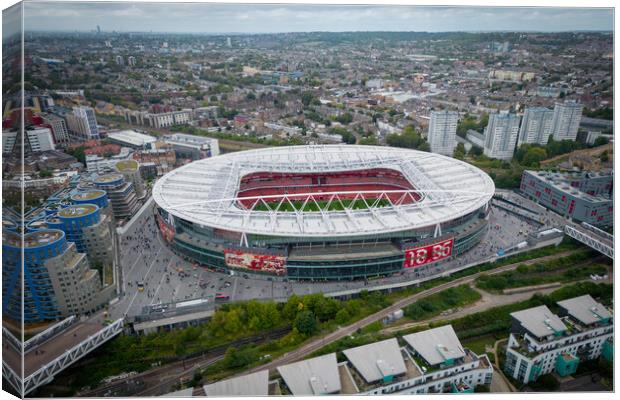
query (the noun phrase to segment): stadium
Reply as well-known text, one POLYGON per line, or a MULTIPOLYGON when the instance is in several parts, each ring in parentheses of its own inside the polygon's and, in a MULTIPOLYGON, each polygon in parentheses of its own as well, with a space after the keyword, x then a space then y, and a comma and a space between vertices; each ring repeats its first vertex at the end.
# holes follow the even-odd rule
POLYGON ((269 148, 233 153, 196 161, 174 170, 158 180, 152 191, 156 206, 155 218, 163 236, 176 253, 198 264, 219 270, 232 270, 280 275, 291 279, 318 280, 359 279, 392 274, 457 257, 479 243, 486 233, 489 205, 495 187, 489 176, 477 168, 461 161, 437 154, 389 147, 346 145, 324 145, 269 148))

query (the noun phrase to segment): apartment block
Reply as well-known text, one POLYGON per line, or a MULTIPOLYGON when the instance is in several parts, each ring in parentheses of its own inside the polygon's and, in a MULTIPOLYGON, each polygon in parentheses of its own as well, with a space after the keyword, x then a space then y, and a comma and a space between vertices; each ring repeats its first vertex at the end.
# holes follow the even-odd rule
POLYGON ((542 375, 554 372, 561 376, 567 376, 575 373, 580 362, 599 358, 605 351, 609 353, 609 346, 613 346, 613 317, 607 308, 593 299, 589 294, 556 303, 560 310, 558 315, 551 312, 547 306, 541 306, 515 312, 511 314, 513 321, 508 341, 504 371, 511 377, 525 384, 536 380, 542 375))

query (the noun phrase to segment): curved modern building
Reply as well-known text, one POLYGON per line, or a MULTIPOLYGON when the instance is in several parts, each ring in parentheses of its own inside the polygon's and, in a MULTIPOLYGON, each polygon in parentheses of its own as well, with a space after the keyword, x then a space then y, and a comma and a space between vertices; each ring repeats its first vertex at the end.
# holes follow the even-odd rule
POLYGON ((163 235, 177 253, 200 264, 225 270, 234 269, 284 275, 294 279, 351 279, 385 275, 444 261, 468 250, 480 241, 487 229, 486 218, 489 204, 494 192, 494 185, 488 174, 466 163, 449 157, 425 152, 387 147, 334 145, 330 146, 297 146, 246 151, 196 161, 168 173, 156 183, 152 193, 157 206, 156 218, 163 235))

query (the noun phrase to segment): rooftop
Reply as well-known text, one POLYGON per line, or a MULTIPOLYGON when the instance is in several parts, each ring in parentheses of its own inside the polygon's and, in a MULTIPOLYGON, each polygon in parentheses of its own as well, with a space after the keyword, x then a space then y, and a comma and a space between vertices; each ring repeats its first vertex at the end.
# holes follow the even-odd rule
MULTIPOLYGON (((60 230, 49 229, 47 230, 43 230, 31 232, 23 235, 23 240, 24 248, 35 248, 56 242, 64 237, 64 232, 60 230)), ((2 231, 3 239, 3 244, 7 244, 13 247, 20 247, 22 242, 22 237, 20 234, 10 231, 2 231)))
POLYGON ((92 200, 100 197, 106 195, 106 192, 101 190, 87 190, 89 191, 85 191, 74 194, 71 198, 74 200, 82 201, 85 200, 92 200))
POLYGON ((60 210, 57 214, 61 217, 68 218, 72 218, 81 217, 95 212, 98 210, 98 206, 91 204, 83 204, 79 205, 74 205, 60 210))
POLYGON ((123 179, 122 175, 118 174, 106 174, 108 175, 103 175, 98 177, 95 179, 95 183, 107 183, 112 182, 123 179))
POLYGON ((391 376, 403 374, 407 370, 396 338, 392 338, 386 340, 350 349, 344 350, 343 353, 368 384, 391 376))
POLYGON ((341 388, 337 362, 336 352, 325 355, 279 367, 277 369, 293 395, 297 396, 329 394, 339 392, 341 388))
POLYGON ((584 295, 582 296, 558 302, 557 304, 568 312, 569 315, 578 321, 586 325, 588 325, 599 322, 603 320, 606 320, 612 317, 611 313, 601 304, 597 302, 589 295, 584 295))
POLYGON ((207 396, 213 397, 222 396, 268 396, 268 386, 269 370, 263 370, 258 372, 218 382, 204 386, 204 390, 207 396))
POLYGON ((567 330, 567 328, 560 318, 551 312, 548 307, 544 305, 512 313, 511 316, 519 321, 519 322, 525 329, 538 338, 542 338, 551 335, 558 334, 567 330))
POLYGON ((449 360, 462 358, 466 355, 456 334, 451 325, 446 325, 436 328, 404 336, 403 339, 431 366, 443 363, 449 360))
POLYGON ((149 143, 155 142, 157 140, 154 136, 147 135, 131 130, 124 130, 116 132, 111 132, 108 134, 108 138, 114 140, 129 144, 135 146, 143 146, 149 143))
POLYGON ((133 160, 124 160, 116 163, 116 167, 120 172, 129 171, 137 171, 139 167, 139 165, 137 161, 133 160))

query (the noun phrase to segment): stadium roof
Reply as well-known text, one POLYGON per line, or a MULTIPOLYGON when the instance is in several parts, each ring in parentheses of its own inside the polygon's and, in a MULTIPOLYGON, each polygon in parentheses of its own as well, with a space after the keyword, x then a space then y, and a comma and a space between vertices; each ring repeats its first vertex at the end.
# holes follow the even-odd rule
POLYGON ((406 368, 402 354, 396 338, 394 338, 342 351, 356 369, 362 376, 367 383, 375 382, 389 376, 399 375, 406 372, 406 368))
POLYGON ((403 339, 430 365, 437 365, 451 359, 457 359, 465 356, 465 353, 458 338, 455 333, 451 325, 446 325, 436 328, 404 336, 403 339))
POLYGON ((263 370, 258 372, 230 379, 224 380, 204 386, 204 390, 207 396, 213 397, 232 396, 268 396, 268 386, 269 370, 263 370))
POLYGON ((529 332, 539 338, 545 337, 560 332, 565 331, 567 328, 559 317, 551 312, 548 307, 544 305, 512 313, 510 315, 519 321, 520 324, 529 332))
POLYGON ((293 395, 296 396, 321 395, 339 392, 341 388, 336 356, 335 352, 322 356, 278 367, 277 369, 280 374, 293 395))
POLYGON ((568 312, 569 315, 582 323, 588 325, 608 319, 612 317, 611 313, 601 304, 597 302, 589 295, 584 295, 582 296, 558 302, 557 304, 568 312))
MULTIPOLYGON (((154 184, 153 195, 156 203, 174 216, 205 226, 260 235, 317 237, 330 236, 359 236, 400 231, 432 226, 461 217, 482 207, 492 198, 495 188, 491 178, 478 168, 453 158, 426 152, 388 147, 347 145, 321 145, 317 146, 296 146, 269 148, 239 152, 193 162, 168 173, 154 184), (241 177, 253 172, 284 172, 295 173, 352 171, 371 168, 389 168, 398 171, 410 182, 421 197, 419 201, 411 202, 388 200, 389 205, 371 205, 363 209, 354 209, 351 205, 339 211, 328 210, 324 205, 320 211, 288 211, 274 210, 262 211, 239 206, 238 190, 241 177)), ((253 196, 243 199, 264 202, 270 196, 253 196)), ((323 196, 331 196, 332 201, 340 201, 336 192, 321 192, 323 196)), ((314 202, 313 193, 305 193, 307 201, 314 202)), ((402 190, 402 196, 411 195, 411 191, 402 190)), ((391 191, 383 191, 374 194, 380 196, 391 191)))

